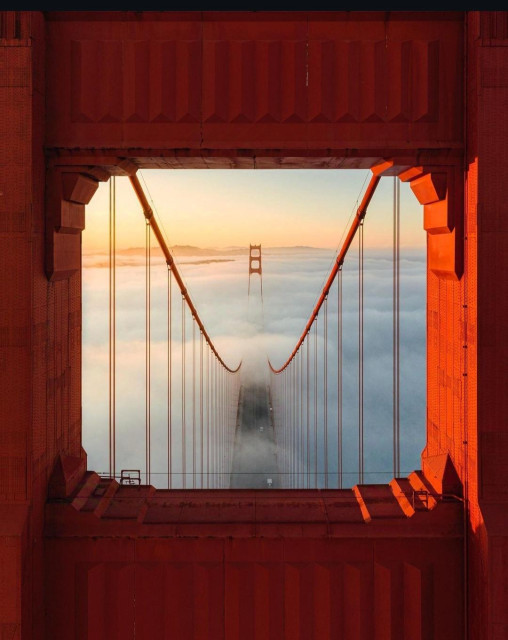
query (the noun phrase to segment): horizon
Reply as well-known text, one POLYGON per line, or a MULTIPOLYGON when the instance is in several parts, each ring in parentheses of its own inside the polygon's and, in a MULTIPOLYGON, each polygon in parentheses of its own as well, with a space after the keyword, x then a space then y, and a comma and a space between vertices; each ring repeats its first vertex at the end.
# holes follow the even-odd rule
MULTIPOLYGON (((146 170, 139 174, 167 244, 172 247, 191 247, 210 250, 241 249, 251 244, 260 244, 266 249, 299 247, 303 248, 337 250, 341 244, 352 217, 364 192, 371 170, 288 170, 223 170, 203 171, 182 169, 177 171, 165 170, 146 170)), ((117 252, 143 247, 145 240, 145 220, 128 178, 116 178, 117 252)), ((365 219, 365 248, 392 247, 393 179, 384 177, 378 185, 365 219)), ((102 183, 87 209, 83 246, 85 254, 106 252, 108 247, 108 229, 109 191, 106 183, 102 183)), ((416 199, 407 183, 401 183, 401 247, 425 247, 425 233, 423 229, 423 208, 416 199)))

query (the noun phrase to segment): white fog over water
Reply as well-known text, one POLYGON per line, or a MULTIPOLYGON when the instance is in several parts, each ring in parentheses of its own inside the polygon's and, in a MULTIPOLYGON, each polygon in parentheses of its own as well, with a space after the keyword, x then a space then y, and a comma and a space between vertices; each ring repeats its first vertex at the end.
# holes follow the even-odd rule
MULTIPOLYGON (((276 367, 281 365, 292 350, 308 318, 335 254, 334 250, 302 248, 267 248, 263 250, 264 330, 253 320, 259 312, 255 275, 252 281, 253 295, 248 309, 248 252, 230 251, 181 256, 177 260, 191 295, 208 330, 225 361, 232 366, 245 359, 244 382, 254 378, 268 380, 265 353, 276 367)), ((387 482, 392 476, 392 257, 390 249, 366 249, 364 283, 364 388, 365 482, 387 482)), ((117 468, 145 468, 145 279, 144 256, 132 251, 127 257, 119 254, 117 270, 117 468)), ((84 256, 83 283, 83 445, 88 454, 88 468, 104 472, 108 470, 108 255, 94 254, 84 256)), ((412 248, 401 251, 401 376, 401 468, 404 473, 420 466, 419 457, 425 441, 425 251, 412 248)), ((152 258, 151 295, 151 385, 152 485, 166 487, 167 403, 167 270, 161 258, 152 258)), ((343 372, 344 486, 351 486, 357 482, 358 361, 357 254, 354 249, 345 264, 343 279, 343 372)), ((337 308, 335 287, 328 302, 329 404, 329 464, 332 472, 336 465, 337 438, 336 375, 337 308)), ((173 371, 180 372, 181 336, 181 302, 174 286, 173 371)), ((174 435, 177 441, 180 407, 179 383, 174 383, 174 435)), ((187 360, 192 351, 192 330, 187 326, 187 360)), ((322 353, 322 324, 320 320, 318 353, 322 353)), ((187 392, 187 415, 193 412, 187 392)), ((187 389, 192 387, 188 376, 187 389)))

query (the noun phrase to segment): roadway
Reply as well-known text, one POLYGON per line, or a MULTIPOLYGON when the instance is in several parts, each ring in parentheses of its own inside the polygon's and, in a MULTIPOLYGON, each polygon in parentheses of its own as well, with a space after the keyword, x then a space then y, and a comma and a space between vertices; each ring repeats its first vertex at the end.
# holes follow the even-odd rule
POLYGON ((265 489, 270 488, 270 480, 272 489, 278 486, 278 473, 275 437, 272 423, 270 402, 268 388, 265 384, 253 384, 242 386, 239 407, 239 420, 237 428, 231 478, 231 488, 248 488, 265 489))

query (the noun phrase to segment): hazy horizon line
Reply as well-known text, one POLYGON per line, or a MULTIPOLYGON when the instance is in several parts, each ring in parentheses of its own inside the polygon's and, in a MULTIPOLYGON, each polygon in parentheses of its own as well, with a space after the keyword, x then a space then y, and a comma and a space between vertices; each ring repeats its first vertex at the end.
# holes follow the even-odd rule
MULTIPOLYGON (((193 245, 177 245, 169 245, 170 252, 175 255, 208 255, 219 254, 223 255, 227 252, 239 254, 249 254, 249 246, 232 245, 208 247, 201 247, 193 245)), ((337 245, 331 246, 291 245, 262 245, 264 249, 271 250, 303 250, 326 251, 338 251, 337 245)), ((144 246, 122 248, 116 250, 116 255, 145 255, 146 249, 144 246)), ((83 248, 82 253, 87 256, 100 255, 108 254, 108 249, 91 249, 83 248)), ((406 245, 401 244, 401 248, 425 251, 426 247, 419 245, 410 244, 406 245)), ((392 250, 391 245, 366 245, 368 248, 382 250, 392 250)), ((151 252, 160 252, 162 255, 162 249, 158 246, 151 246, 151 252)))

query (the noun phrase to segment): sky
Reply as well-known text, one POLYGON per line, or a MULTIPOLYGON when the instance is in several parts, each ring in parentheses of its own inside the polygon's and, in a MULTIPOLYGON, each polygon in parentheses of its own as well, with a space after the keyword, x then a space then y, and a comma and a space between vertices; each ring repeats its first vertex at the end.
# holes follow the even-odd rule
MULTIPOLYGON (((303 245, 317 247, 336 248, 355 204, 371 174, 365 170, 218 170, 144 170, 137 174, 145 181, 165 230, 170 244, 210 247, 243 246, 260 243, 266 247, 303 245)), ((117 247, 135 247, 143 244, 143 221, 138 203, 127 178, 117 178, 117 247)), ((367 219, 369 233, 365 234, 365 246, 391 247, 392 178, 381 180, 367 219)), ((102 184, 87 209, 87 232, 86 249, 90 251, 106 250, 107 234, 99 220, 107 224, 105 214, 108 210, 108 184, 102 184)), ((422 210, 407 184, 401 184, 401 203, 405 226, 403 242, 405 246, 422 246, 422 210)))
MULTIPOLYGON (((240 246, 261 242, 263 246, 263 303, 261 324, 255 280, 251 302, 247 301, 248 267, 247 252, 178 257, 179 267, 202 320, 226 363, 235 367, 241 359, 254 364, 243 368, 244 384, 255 378, 268 382, 266 356, 279 367, 293 349, 330 270, 339 243, 368 172, 294 171, 188 171, 144 172, 144 176, 171 244, 186 244, 203 247, 240 246), (271 217, 281 222, 269 224, 271 217)), ((365 461, 367 483, 391 480, 392 386, 392 308, 391 215, 393 179, 383 179, 370 207, 365 226, 365 461)), ((89 457, 89 468, 104 472, 107 468, 108 416, 108 273, 107 265, 108 185, 102 185, 87 211, 87 228, 83 235, 83 443, 89 457)), ((422 211, 406 185, 401 186, 401 427, 402 470, 406 472, 419 467, 419 457, 425 441, 425 234, 421 227, 422 211)), ((145 273, 142 253, 132 255, 117 271, 117 435, 119 468, 144 468, 145 399, 145 273)), ((165 459, 167 434, 167 270, 162 259, 154 258, 152 272, 152 438, 154 443, 152 470, 161 474, 151 481, 157 486, 165 486, 165 459)), ((356 480, 358 400, 357 249, 354 245, 344 267, 344 432, 345 486, 351 486, 356 480)), ((145 222, 127 179, 117 179, 118 250, 143 246, 145 222)), ((331 290, 329 309, 329 451, 331 469, 336 465, 336 355, 337 318, 335 289, 331 290)), ((180 298, 174 290, 173 363, 176 372, 181 365, 181 343, 180 298)), ((175 381, 173 398, 176 432, 174 470, 178 471, 178 417, 181 413, 179 381, 175 381)), ((189 378, 192 330, 186 326, 187 404, 191 385, 189 378)), ((324 350, 322 316, 318 325, 318 351, 324 350)))

